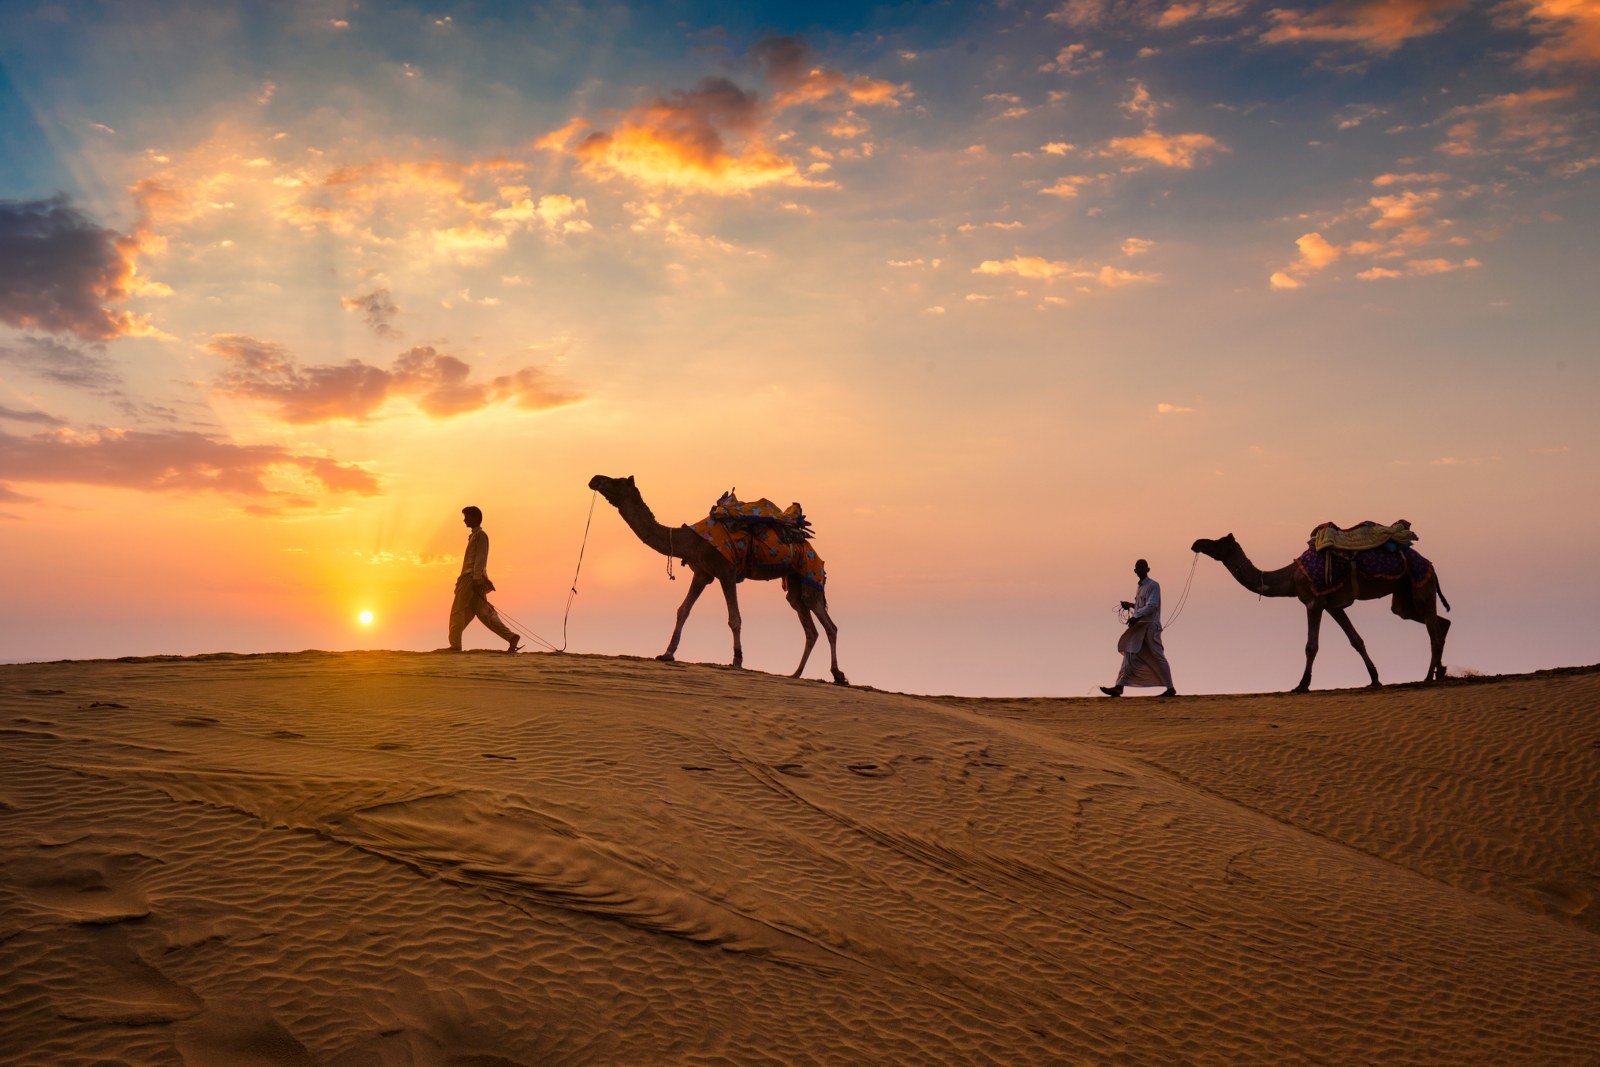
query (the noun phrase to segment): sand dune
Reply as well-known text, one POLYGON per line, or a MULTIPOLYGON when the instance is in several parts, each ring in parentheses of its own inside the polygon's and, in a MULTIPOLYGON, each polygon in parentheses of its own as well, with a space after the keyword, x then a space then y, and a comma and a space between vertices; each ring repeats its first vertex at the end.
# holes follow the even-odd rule
POLYGON ((0 1063, 375 1064, 1070 1062, 1596 1063, 1600 1028, 1600 671, 1560 672, 1430 688, 1154 701, 982 701, 909 697, 711 668, 596 657, 299 654, 0 667, 0 1063))

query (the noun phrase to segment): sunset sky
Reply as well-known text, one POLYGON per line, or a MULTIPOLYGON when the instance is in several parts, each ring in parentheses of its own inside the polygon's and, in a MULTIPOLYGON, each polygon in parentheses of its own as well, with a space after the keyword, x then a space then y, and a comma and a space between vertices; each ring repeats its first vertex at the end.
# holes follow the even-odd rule
MULTIPOLYGON (((917 692, 1083 695, 1116 674, 1117 600, 1133 596, 1132 560, 1147 556, 1172 608, 1191 570, 1190 542, 1232 531, 1262 567, 1287 564, 1319 521, 1411 520, 1455 610, 1446 664, 1492 673, 1600 661, 1599 424, 1600 0, 1389 0, 1318 4, 1208 0, 1071 0, 1041 4, 5 3, 0 13, 0 659, 442 645, 467 503, 483 508, 500 607, 555 640, 597 473, 633 476, 662 520, 696 521, 723 490, 804 504, 815 525, 845 670, 856 682, 917 692)), ((1186 611, 1166 639, 1179 690, 1287 689, 1303 666, 1304 610, 1292 601, 1260 602, 1202 558, 1186 611)), ((657 654, 685 589, 600 501, 570 626, 574 652, 657 654)), ((742 585, 748 666, 791 671, 801 631, 774 584, 742 585)), ((1376 602, 1351 612, 1389 682, 1421 678, 1427 636, 1376 602)), ((689 622, 683 658, 727 660, 726 612, 713 591, 689 622)), ((1332 622, 1324 628, 1318 686, 1364 682, 1360 663, 1332 622)), ((468 644, 498 644, 474 623, 468 644)))

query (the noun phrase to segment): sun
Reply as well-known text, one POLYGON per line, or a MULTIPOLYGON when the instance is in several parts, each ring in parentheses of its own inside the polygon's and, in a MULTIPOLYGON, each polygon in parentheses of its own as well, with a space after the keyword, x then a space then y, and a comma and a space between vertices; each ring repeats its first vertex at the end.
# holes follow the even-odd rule
POLYGON ((373 613, 369 610, 364 610, 359 613, 358 620, 363 625, 371 625, 374 619, 373 613))

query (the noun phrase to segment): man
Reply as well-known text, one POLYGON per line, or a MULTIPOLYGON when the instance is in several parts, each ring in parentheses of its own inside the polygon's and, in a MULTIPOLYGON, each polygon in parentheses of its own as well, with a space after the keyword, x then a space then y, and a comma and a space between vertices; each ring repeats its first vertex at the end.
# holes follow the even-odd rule
POLYGON ((517 653, 521 639, 503 623, 485 595, 496 588, 486 575, 489 544, 487 534, 481 529, 482 513, 475 505, 462 508, 463 522, 470 530, 461 572, 457 580, 449 624, 449 650, 461 651, 461 638, 464 628, 475 617, 495 633, 509 642, 508 652, 517 653))
POLYGON ((1109 697, 1120 697, 1125 686, 1146 687, 1165 686, 1162 697, 1176 696, 1169 665, 1165 656, 1161 635, 1159 584, 1148 577, 1150 565, 1143 559, 1139 559, 1133 569, 1139 581, 1135 602, 1121 601, 1121 608, 1130 611, 1126 629, 1118 642, 1118 649, 1123 655, 1122 666, 1114 686, 1099 689, 1109 697))

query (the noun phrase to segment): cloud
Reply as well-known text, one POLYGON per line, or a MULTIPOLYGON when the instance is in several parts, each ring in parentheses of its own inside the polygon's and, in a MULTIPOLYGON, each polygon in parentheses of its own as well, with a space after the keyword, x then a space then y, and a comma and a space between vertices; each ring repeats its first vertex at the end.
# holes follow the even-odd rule
POLYGON ((1095 181, 1094 177, 1083 175, 1063 176, 1052 184, 1040 189, 1040 194, 1060 197, 1066 199, 1077 197, 1081 189, 1095 181))
POLYGON ((1178 169, 1190 169, 1208 160, 1212 154, 1228 150, 1213 137, 1198 133, 1166 135, 1152 129, 1135 136, 1110 139, 1101 155, 1120 156, 1178 169))
POLYGON ((1135 82, 1134 89, 1127 100, 1119 106, 1130 114, 1144 118, 1146 122, 1152 122, 1162 108, 1169 106, 1154 100, 1143 82, 1135 82))
POLYGON ((306 234, 329 233, 358 248, 382 248, 415 260, 478 261, 506 249, 513 234, 534 231, 556 241, 588 228, 571 224, 584 214, 583 202, 557 194, 536 194, 524 181, 527 163, 496 157, 463 161, 369 157, 353 163, 339 156, 356 149, 342 147, 332 152, 312 151, 285 159, 255 132, 220 126, 211 138, 135 182, 130 190, 152 233, 173 234, 194 227, 258 217, 306 234), (573 216, 552 223, 547 214, 558 200, 572 205, 573 216))
POLYGON ((1196 409, 1193 407, 1176 405, 1168 402, 1160 402, 1155 405, 1157 413, 1162 415, 1171 414, 1193 413, 1196 409))
POLYGON ((399 313, 399 307, 392 302, 390 291, 386 288, 380 287, 367 294, 354 297, 341 297, 340 303, 345 310, 362 312, 365 322, 378 336, 388 338, 399 336, 399 332, 391 324, 393 317, 399 313))
POLYGON ((0 481, 30 484, 75 484, 119 487, 143 491, 186 493, 208 491, 267 500, 277 507, 302 502, 309 504, 307 492, 376 495, 381 489, 374 475, 363 468, 277 446, 264 445, 244 446, 189 431, 148 432, 107 428, 89 432, 57 429, 25 437, 0 432, 0 481))
POLYGON ((1066 46, 1059 50, 1054 60, 1041 65, 1038 69, 1043 72, 1054 72, 1072 75, 1077 75, 1098 69, 1105 56, 1104 50, 1092 49, 1085 43, 1077 42, 1066 46))
POLYGON ((1289 290, 1301 288, 1303 283, 1287 273, 1281 271, 1272 273, 1269 279, 1270 287, 1276 290, 1289 290))
POLYGON ((1520 6, 1525 10, 1531 30, 1539 37, 1539 43, 1523 57, 1522 63, 1531 69, 1540 70, 1562 66, 1600 63, 1600 5, 1591 0, 1520 0, 1520 6))
POLYGON ((117 390, 121 384, 120 377, 106 358, 48 338, 28 337, 15 346, 0 345, 0 363, 9 363, 32 375, 66 386, 103 393, 117 390))
POLYGON ((242 335, 217 335, 205 347, 229 364, 216 386, 223 394, 265 401, 275 407, 278 417, 288 424, 303 425, 342 420, 361 422, 371 419, 392 398, 409 398, 425 413, 436 418, 456 416, 504 402, 525 410, 541 410, 581 400, 581 394, 553 380, 541 368, 527 367, 489 382, 473 382, 470 364, 428 345, 415 346, 400 354, 388 370, 353 359, 341 364, 301 366, 278 344, 242 335))
POLYGON ((156 332, 141 315, 107 307, 135 295, 159 295, 163 289, 138 278, 135 261, 142 239, 99 226, 72 205, 64 195, 47 199, 28 201, 0 200, 0 321, 16 327, 73 335, 86 341, 102 341, 124 336, 150 335, 156 332))
POLYGON ((1168 29, 1196 20, 1225 18, 1240 14, 1245 8, 1244 0, 1067 0, 1046 16, 1047 20, 1067 25, 1078 31, 1131 24, 1146 28, 1168 29))
POLYGON ((1049 260, 1036 256, 1015 256, 1007 260, 984 260, 972 273, 997 276, 1012 275, 1029 279, 1051 281, 1061 278, 1083 281, 1094 281, 1107 288, 1114 288, 1136 283, 1154 281, 1160 278, 1160 274, 1130 271, 1107 265, 1097 267, 1049 260))
POLYGON ((1368 281, 1424 276, 1450 272, 1463 269, 1473 269, 1482 265, 1476 258, 1454 261, 1443 258, 1430 258, 1428 259, 1412 259, 1405 262, 1403 269, 1398 269, 1374 266, 1355 275, 1358 279, 1368 281))
POLYGON ((1438 32, 1456 14, 1468 6, 1469 0, 1335 0, 1306 11, 1276 8, 1266 13, 1273 26, 1261 35, 1261 40, 1270 43, 1325 42, 1350 44, 1376 54, 1390 54, 1408 40, 1438 32))
POLYGON ((1578 97, 1581 89, 1575 84, 1542 87, 1497 95, 1473 104, 1455 108, 1446 113, 1445 120, 1460 119, 1447 128, 1446 140, 1439 145, 1438 151, 1457 157, 1481 157, 1497 150, 1508 151, 1525 160, 1540 161, 1558 160, 1558 166, 1570 161, 1560 159, 1575 144, 1581 152, 1590 143, 1573 133, 1574 119, 1570 109, 1564 113, 1560 106, 1578 97))
POLYGON ((1324 268, 1339 258, 1341 251, 1338 246, 1329 243, 1320 232, 1312 232, 1301 236, 1296 242, 1300 255, 1300 262, 1308 270, 1316 271, 1324 268))
POLYGON ((898 107, 906 88, 862 76, 853 77, 812 63, 808 49, 796 37, 770 38, 756 45, 751 54, 774 91, 769 100, 744 89, 725 76, 706 77, 692 89, 659 96, 625 110, 608 130, 595 129, 590 121, 579 117, 537 141, 535 146, 571 154, 590 177, 622 179, 643 186, 724 195, 742 194, 772 186, 816 187, 831 184, 812 180, 793 159, 774 148, 780 135, 772 128, 778 116, 800 105, 848 112, 834 124, 837 136, 854 138, 867 132, 851 109, 859 107, 898 107))
POLYGON ((1141 255, 1146 253, 1157 243, 1152 240, 1135 237, 1129 237, 1122 242, 1120 247, 1123 254, 1130 257, 1141 255))
POLYGON ((30 423, 54 427, 64 426, 66 421, 41 411, 15 409, 0 405, 0 420, 8 420, 16 422, 30 423))

